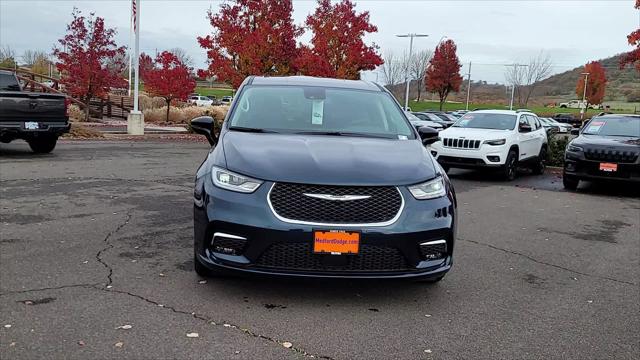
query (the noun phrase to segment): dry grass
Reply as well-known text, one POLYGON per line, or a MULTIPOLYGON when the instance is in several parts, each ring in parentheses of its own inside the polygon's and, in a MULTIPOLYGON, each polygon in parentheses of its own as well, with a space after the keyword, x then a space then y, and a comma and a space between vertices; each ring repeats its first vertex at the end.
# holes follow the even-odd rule
POLYGON ((70 105, 69 106, 69 118, 71 122, 77 122, 84 121, 85 117, 85 116, 84 112, 80 109, 78 105, 72 104, 70 105))
POLYGON ((70 132, 61 136, 64 138, 89 139, 96 138, 102 138, 104 137, 102 133, 92 128, 88 127, 74 121, 71 125, 70 132))
POLYGON ((219 106, 201 107, 191 106, 179 108, 171 106, 169 121, 167 121, 166 116, 167 106, 160 107, 162 108, 149 109, 144 111, 144 118, 145 122, 157 124, 188 125, 191 120, 200 116, 212 116, 218 123, 222 123, 228 110, 228 106, 219 106))

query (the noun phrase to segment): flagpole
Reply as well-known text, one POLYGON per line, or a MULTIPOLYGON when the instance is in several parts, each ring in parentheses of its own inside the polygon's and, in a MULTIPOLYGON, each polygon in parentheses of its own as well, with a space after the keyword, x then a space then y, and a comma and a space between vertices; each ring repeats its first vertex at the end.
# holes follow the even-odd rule
POLYGON ((144 115, 139 109, 139 46, 140 24, 140 0, 132 0, 133 19, 133 26, 135 37, 135 47, 133 63, 135 76, 134 77, 134 91, 133 110, 129 113, 127 130, 129 135, 144 135, 144 115))
POLYGON ((133 2, 132 0, 130 11, 130 32, 128 52, 129 56, 129 61, 128 68, 129 66, 128 75, 128 90, 127 94, 129 98, 131 96, 132 76, 132 61, 133 55, 132 57, 133 37, 133 2))
POLYGON ((139 111, 138 105, 139 95, 139 44, 140 22, 140 0, 135 0, 135 18, 134 22, 135 42, 135 55, 134 62, 135 66, 134 93, 134 113, 139 111))

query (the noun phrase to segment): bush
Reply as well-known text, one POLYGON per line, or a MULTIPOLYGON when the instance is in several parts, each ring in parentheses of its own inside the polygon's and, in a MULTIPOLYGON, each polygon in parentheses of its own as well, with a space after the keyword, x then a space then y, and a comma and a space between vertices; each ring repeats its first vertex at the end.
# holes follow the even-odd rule
POLYGON ((159 124, 185 125, 190 130, 190 121, 195 118, 201 116, 211 116, 218 124, 222 123, 228 110, 228 106, 221 106, 201 107, 191 106, 180 108, 171 106, 169 117, 169 121, 167 121, 166 116, 167 107, 165 106, 159 108, 145 110, 144 113, 145 122, 159 124))
POLYGON ((565 152, 569 139, 567 136, 555 134, 549 137, 548 146, 549 146, 549 150, 547 154, 547 161, 548 165, 553 166, 557 166, 562 167, 564 163, 564 156, 565 152))
POLYGON ((61 136, 64 138, 78 138, 83 139, 98 138, 102 138, 104 137, 102 133, 92 128, 83 125, 78 123, 72 123, 71 125, 70 132, 61 136))
POLYGON ((77 122, 84 121, 85 119, 85 115, 83 111, 75 104, 71 104, 70 106, 69 104, 69 118, 71 122, 77 122))

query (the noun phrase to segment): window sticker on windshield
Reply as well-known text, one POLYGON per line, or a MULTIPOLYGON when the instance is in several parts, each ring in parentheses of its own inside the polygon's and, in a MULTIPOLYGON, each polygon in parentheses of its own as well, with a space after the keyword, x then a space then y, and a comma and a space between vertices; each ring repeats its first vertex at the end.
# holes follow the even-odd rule
POLYGON ((471 114, 467 114, 463 116, 462 119, 469 120, 473 119, 474 116, 471 114))
POLYGON ((312 124, 315 125, 322 125, 323 121, 323 107, 324 101, 321 99, 315 99, 317 100, 313 100, 312 111, 312 124))
POLYGON ((401 140, 407 140, 408 138, 407 136, 403 135, 398 135, 398 139, 401 140))
POLYGON ((602 121, 595 121, 589 124, 589 128, 587 130, 588 133, 598 133, 603 125, 604 125, 604 122, 602 121))

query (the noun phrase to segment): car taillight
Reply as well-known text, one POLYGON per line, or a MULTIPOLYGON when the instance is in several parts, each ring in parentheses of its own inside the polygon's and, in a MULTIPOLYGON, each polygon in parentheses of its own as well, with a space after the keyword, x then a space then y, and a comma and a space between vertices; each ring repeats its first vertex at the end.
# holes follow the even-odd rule
POLYGON ((64 102, 65 110, 65 114, 67 117, 70 116, 70 106, 71 100, 67 97, 65 97, 64 102))

